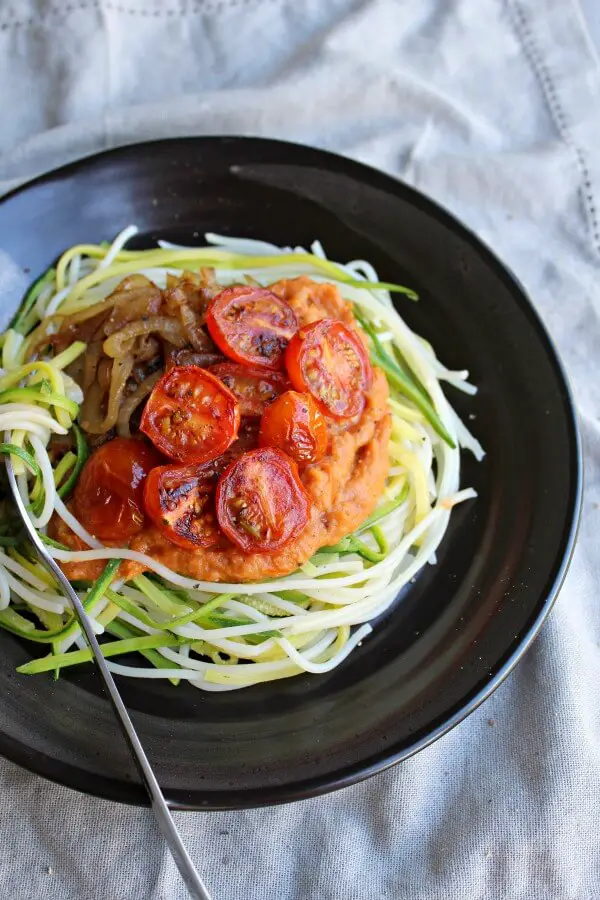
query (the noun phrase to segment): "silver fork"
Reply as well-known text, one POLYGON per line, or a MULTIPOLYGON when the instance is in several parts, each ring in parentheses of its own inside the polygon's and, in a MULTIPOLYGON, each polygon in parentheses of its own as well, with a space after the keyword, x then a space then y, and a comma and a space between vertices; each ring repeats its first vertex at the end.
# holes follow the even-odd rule
POLYGON ((7 457, 5 462, 11 491, 29 538, 34 547, 41 562, 60 584, 71 603, 93 655, 110 701, 150 799, 152 808, 159 826, 190 895, 198 900, 212 900, 199 875, 183 843, 172 816, 127 710, 104 658, 89 618, 74 589, 41 540, 31 521, 19 492, 11 459, 7 457))

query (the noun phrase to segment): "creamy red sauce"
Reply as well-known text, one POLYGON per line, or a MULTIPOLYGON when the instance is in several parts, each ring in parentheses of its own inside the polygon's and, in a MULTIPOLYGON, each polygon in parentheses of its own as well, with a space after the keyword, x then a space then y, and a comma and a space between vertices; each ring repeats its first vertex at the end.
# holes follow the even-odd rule
MULTIPOLYGON (((326 457, 302 470, 301 479, 312 501, 312 509, 308 523, 296 538, 278 551, 263 553, 245 553, 233 545, 220 549, 185 550, 172 544, 150 524, 131 540, 129 547, 147 554, 179 573, 201 580, 220 582, 258 581, 291 573, 310 558, 321 547, 334 544, 353 531, 373 512, 382 493, 389 468, 389 445, 391 418, 387 405, 388 384, 381 370, 375 368, 372 386, 368 390, 363 411, 356 419, 340 422, 329 421, 329 446, 326 457)), ((333 285, 316 283, 307 277, 279 281, 270 288, 293 307, 301 327, 328 316, 357 328, 350 306, 333 285)), ((101 561, 66 564, 62 567, 69 578, 91 580, 97 577, 105 564, 101 561)), ((52 536, 75 549, 84 549, 82 543, 56 515, 52 521, 52 536)), ((142 565, 126 561, 121 566, 119 576, 129 578, 145 570, 142 565)))

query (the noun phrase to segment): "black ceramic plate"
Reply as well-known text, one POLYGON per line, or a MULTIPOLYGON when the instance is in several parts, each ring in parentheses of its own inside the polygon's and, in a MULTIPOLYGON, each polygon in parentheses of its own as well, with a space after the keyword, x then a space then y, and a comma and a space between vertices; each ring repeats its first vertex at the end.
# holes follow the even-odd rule
MULTIPOLYGON (((332 259, 366 258, 374 263, 382 279, 414 286, 422 298, 416 305, 400 297, 396 303, 409 324, 429 340, 449 367, 468 368, 480 391, 475 399, 452 393, 452 399, 488 452, 480 465, 464 454, 463 484, 476 487, 479 498, 455 510, 435 567, 427 567, 367 640, 343 665, 327 675, 298 677, 230 693, 204 694, 188 686, 120 679, 120 687, 169 801, 183 808, 245 807, 302 798, 352 783, 410 755, 439 736, 477 706, 500 683, 528 647, 550 609, 562 581, 574 541, 580 501, 580 450, 572 402, 557 355, 520 285, 487 248, 447 213, 407 186, 365 166, 314 149, 259 139, 209 138, 166 141, 122 148, 72 164, 26 185, 0 202, 0 246, 33 279, 71 244, 109 239, 128 223, 138 224, 145 244, 158 237, 193 243, 207 230, 264 238, 282 244, 308 244, 318 236, 332 259)), ((92 668, 66 671, 59 681, 15 675, 15 667, 31 657, 29 646, 2 632, 0 660, 0 753, 36 772, 75 788, 121 801, 144 803, 144 793, 92 668)))

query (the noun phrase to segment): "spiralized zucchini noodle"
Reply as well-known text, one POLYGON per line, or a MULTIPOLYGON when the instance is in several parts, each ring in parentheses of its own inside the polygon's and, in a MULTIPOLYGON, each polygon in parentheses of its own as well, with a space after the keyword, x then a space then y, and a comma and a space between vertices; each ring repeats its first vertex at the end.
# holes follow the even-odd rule
MULTIPOLYGON (((442 389, 444 382, 468 394, 476 393, 465 371, 449 371, 436 357, 433 348, 410 329, 392 304, 391 292, 403 293, 407 303, 417 298, 409 289, 380 282, 371 264, 360 259, 343 264, 330 261, 318 240, 308 250, 206 233, 206 247, 180 247, 163 241, 149 251, 124 249, 138 229, 130 225, 110 244, 73 246, 31 287, 10 329, 1 337, 0 428, 5 432, 0 452, 12 458, 20 491, 33 522, 55 559, 62 563, 103 560, 106 567, 95 583, 73 582, 93 623, 112 671, 127 677, 183 680, 206 691, 230 690, 305 673, 324 673, 338 666, 371 631, 371 622, 391 606, 401 590, 425 565, 435 563, 436 551, 445 534, 453 506, 476 496, 473 489, 460 487, 461 447, 481 459, 484 451, 450 405, 442 389), (191 283, 209 289, 245 280, 262 285, 301 275, 337 285, 369 339, 372 362, 384 370, 389 384, 392 427, 389 476, 376 510, 359 529, 334 546, 321 548, 312 559, 292 574, 260 583, 217 583, 192 579, 135 550, 106 547, 88 533, 65 504, 89 453, 85 435, 129 434, 136 412, 162 373, 156 362, 158 341, 166 342, 174 353, 190 346, 200 359, 210 356, 193 312, 185 302, 165 313, 156 301, 161 289, 191 283), (59 516, 89 549, 71 550, 46 535, 51 516, 59 516), (147 572, 125 581, 118 574, 123 559, 141 563, 147 572), (50 449, 63 439, 67 448, 57 460, 50 449)), ((69 603, 28 546, 7 495, 0 527, 0 626, 51 651, 19 667, 22 673, 54 672, 92 659, 69 603)))

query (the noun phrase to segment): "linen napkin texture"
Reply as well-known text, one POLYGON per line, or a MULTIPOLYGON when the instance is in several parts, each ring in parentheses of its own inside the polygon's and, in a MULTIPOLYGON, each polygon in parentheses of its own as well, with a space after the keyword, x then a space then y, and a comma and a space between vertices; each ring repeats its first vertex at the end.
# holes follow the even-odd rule
MULTIPOLYGON (((0 191, 79 156, 128 142, 181 135, 244 134, 284 138, 335 150, 397 175, 444 204, 489 243, 522 280, 559 348, 577 395, 586 458, 586 494, 579 543, 566 584, 540 637, 509 679, 479 710, 437 743, 400 766, 336 794, 283 807, 244 812, 175 814, 184 840, 216 900, 596 900, 600 895, 600 361, 600 84, 598 59, 575 0, 128 0, 11 0, 0 4, 0 191)), ((148 812, 78 795, 0 760, 0 896, 9 900, 181 900, 188 896, 148 812)), ((0 258, 0 285, 16 276, 0 258)))

